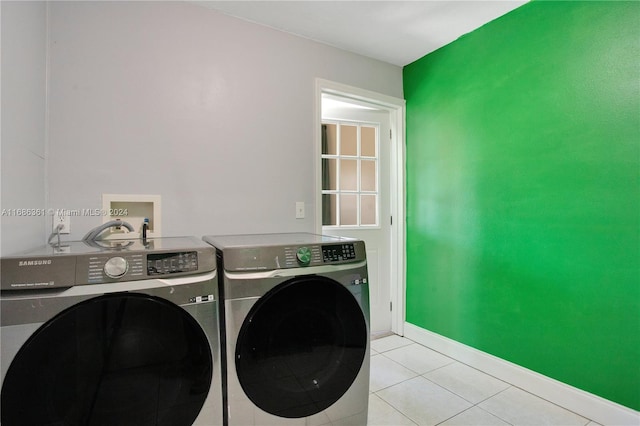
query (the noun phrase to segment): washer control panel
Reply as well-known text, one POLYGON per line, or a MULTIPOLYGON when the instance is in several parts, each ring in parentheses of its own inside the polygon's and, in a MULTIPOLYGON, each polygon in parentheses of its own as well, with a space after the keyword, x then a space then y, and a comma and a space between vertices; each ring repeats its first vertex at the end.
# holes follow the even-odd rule
POLYGON ((212 246, 194 237, 169 237, 144 240, 83 241, 69 242, 61 246, 46 245, 17 255, 0 258, 0 289, 5 290, 32 290, 54 288, 64 288, 80 285, 87 285, 184 276, 216 270, 216 252, 212 246))
POLYGON ((88 255, 86 269, 87 283, 92 284, 104 283, 126 278, 131 279, 140 279, 144 278, 144 255, 136 253, 134 254, 123 253, 120 255, 115 255, 111 253, 88 255))
POLYGON ((127 260, 122 257, 113 257, 106 261, 103 270, 106 275, 111 278, 118 278, 126 274, 128 270, 128 264, 127 260))
POLYGON ((90 257, 88 263, 88 283, 98 283, 109 282, 113 280, 130 280, 143 279, 149 277, 158 277, 198 271, 198 251, 182 251, 177 252, 151 253, 147 254, 137 253, 124 253, 118 257, 111 254, 100 254, 90 257))
POLYGON ((150 254, 147 257, 147 275, 151 276, 158 275, 173 274, 177 273, 197 271, 198 269, 198 256, 196 251, 191 251, 187 252, 150 254))
POLYGON ((186 275, 215 269, 215 253, 212 248, 193 250, 152 252, 146 253, 142 252, 98 253, 79 258, 77 263, 76 284, 95 284, 138 280, 154 278, 172 278, 176 276, 186 275))

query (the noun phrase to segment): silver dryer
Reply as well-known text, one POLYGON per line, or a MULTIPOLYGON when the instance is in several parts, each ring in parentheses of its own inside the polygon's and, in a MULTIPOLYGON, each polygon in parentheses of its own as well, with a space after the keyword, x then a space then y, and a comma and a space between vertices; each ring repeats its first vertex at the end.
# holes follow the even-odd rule
POLYGON ((205 236, 204 240, 218 249, 220 287, 223 309, 226 362, 226 405, 228 425, 275 425, 279 426, 341 424, 367 425, 370 353, 368 276, 364 241, 298 233, 286 234, 220 236, 205 236))

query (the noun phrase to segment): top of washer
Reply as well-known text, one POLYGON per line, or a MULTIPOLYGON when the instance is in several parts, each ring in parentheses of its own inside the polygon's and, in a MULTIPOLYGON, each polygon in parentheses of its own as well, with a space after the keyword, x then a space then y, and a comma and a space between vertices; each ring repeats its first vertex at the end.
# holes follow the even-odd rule
POLYGON ((129 253, 138 252, 171 251, 188 249, 205 248, 209 246, 197 238, 192 236, 185 237, 173 237, 151 238, 144 241, 141 239, 120 239, 89 241, 76 241, 62 242, 59 246, 55 244, 41 246, 36 248, 2 257, 3 259, 16 258, 46 257, 57 256, 73 256, 93 254, 101 253, 107 255, 110 253, 116 254, 125 252, 129 253))
POLYGON ((215 250, 208 244, 194 237, 169 237, 169 238, 86 241, 65 242, 59 245, 46 245, 0 259, 0 290, 30 290, 91 284, 96 284, 191 275, 216 270, 215 250))
POLYGON ((217 248, 223 250, 230 248, 254 247, 271 247, 287 245, 297 245, 301 246, 306 245, 334 243, 349 242, 356 241, 351 238, 334 236, 311 234, 313 233, 276 233, 272 234, 258 234, 236 235, 208 236, 204 236, 202 239, 217 248))

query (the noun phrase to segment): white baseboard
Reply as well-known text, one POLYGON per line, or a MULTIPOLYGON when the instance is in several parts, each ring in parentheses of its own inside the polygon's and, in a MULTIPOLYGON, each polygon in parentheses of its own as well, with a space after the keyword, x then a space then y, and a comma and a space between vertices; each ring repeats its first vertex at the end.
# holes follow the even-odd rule
POLYGON ((404 336, 412 340, 479 370, 556 404, 568 410, 604 425, 614 425, 635 426, 640 425, 640 416, 639 412, 561 382, 458 342, 406 322, 404 326, 404 336))

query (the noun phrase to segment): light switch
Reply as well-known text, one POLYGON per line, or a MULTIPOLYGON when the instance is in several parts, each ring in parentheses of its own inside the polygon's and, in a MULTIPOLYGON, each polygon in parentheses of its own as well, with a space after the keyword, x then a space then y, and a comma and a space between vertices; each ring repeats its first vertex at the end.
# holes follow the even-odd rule
POLYGON ((305 203, 303 202, 296 202, 296 219, 304 219, 305 217, 305 203))

